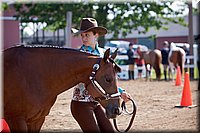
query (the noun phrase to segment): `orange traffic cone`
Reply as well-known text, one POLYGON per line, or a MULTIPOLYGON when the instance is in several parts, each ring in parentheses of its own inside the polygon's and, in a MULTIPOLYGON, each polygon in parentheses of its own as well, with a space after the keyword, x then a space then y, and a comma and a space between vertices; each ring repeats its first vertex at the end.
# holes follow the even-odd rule
POLYGON ((0 132, 3 133, 10 133, 10 129, 7 123, 4 119, 1 119, 1 123, 0 127, 1 125, 0 132))
POLYGON ((189 74, 187 71, 185 74, 184 85, 183 89, 181 102, 179 106, 175 106, 178 107, 194 107, 197 105, 193 105, 192 102, 191 92, 190 89, 191 91, 190 86, 189 74))
POLYGON ((181 78, 182 76, 181 75, 180 66, 178 66, 177 69, 176 77, 176 81, 175 86, 181 86, 182 83, 181 78))

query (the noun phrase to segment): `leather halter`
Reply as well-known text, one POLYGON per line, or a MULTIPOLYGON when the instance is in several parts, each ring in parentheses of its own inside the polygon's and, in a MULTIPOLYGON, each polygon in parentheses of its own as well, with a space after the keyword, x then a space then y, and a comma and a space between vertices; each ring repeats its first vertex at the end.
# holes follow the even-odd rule
POLYGON ((93 65, 93 70, 89 78, 95 89, 101 96, 102 97, 98 97, 94 99, 97 100, 99 102, 103 100, 115 99, 119 98, 120 94, 121 96, 120 92, 115 93, 111 94, 107 93, 103 87, 98 83, 95 77, 97 71, 98 71, 100 67, 99 63, 100 65, 100 62, 93 65))
MULTIPOLYGON (((93 66, 93 70, 89 78, 97 92, 102 96, 100 97, 95 98, 95 100, 99 102, 103 100, 115 99, 120 98, 118 97, 122 94, 119 92, 112 94, 107 93, 95 79, 96 72, 98 71, 100 67, 100 60, 99 63, 94 64, 93 66)), ((126 106, 124 100, 121 107, 123 112, 124 111, 126 115, 132 115, 131 119, 127 128, 126 128, 124 132, 127 132, 131 127, 133 123, 136 113, 137 108, 133 99, 129 99, 132 103, 133 107, 133 111, 132 112, 128 112, 126 109, 126 106)), ((118 129, 117 124, 117 120, 115 119, 113 119, 114 126, 117 131, 120 132, 122 132, 118 129)), ((113 64, 112 60, 111 61, 113 64)))

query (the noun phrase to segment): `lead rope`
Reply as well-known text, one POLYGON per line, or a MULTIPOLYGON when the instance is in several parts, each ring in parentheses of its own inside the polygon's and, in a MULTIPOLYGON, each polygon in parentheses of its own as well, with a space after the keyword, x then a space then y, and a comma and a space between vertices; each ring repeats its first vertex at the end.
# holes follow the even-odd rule
MULTIPOLYGON (((125 111, 127 115, 132 115, 131 119, 127 128, 123 131, 124 132, 128 132, 132 125, 135 117, 137 108, 136 107, 134 100, 132 99, 128 99, 130 100, 131 100, 131 101, 133 105, 133 112, 129 112, 126 110, 126 106, 124 100, 122 103, 122 107, 121 105, 122 111, 124 110, 125 111)), ((114 126, 115 128, 118 132, 122 132, 118 129, 117 124, 117 120, 115 119, 117 118, 113 119, 114 126)))

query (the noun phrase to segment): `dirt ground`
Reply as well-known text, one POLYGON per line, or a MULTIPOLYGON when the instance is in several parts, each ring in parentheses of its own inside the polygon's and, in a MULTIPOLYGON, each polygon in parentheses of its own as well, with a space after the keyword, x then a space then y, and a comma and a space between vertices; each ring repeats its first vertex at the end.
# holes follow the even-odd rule
MULTIPOLYGON (((145 82, 147 81, 143 80, 119 81, 119 85, 132 95, 132 96, 136 102, 137 106, 137 111, 133 126, 129 132, 151 131, 155 132, 156 131, 174 131, 172 132, 181 131, 199 131, 198 120, 199 113, 198 110, 199 107, 198 102, 199 96, 197 89, 197 85, 198 87, 197 81, 190 81, 190 85, 192 97, 192 101, 194 105, 198 105, 198 107, 190 108, 175 108, 175 105, 180 104, 183 89, 183 85, 181 86, 175 86, 175 82, 169 81, 151 81, 145 82)), ((70 111, 70 102, 72 95, 73 88, 59 95, 56 102, 52 108, 43 125, 41 131, 51 131, 56 132, 54 131, 72 132, 70 131, 82 132, 79 126, 73 118, 70 111)), ((121 117, 117 120, 124 130, 128 126, 124 124, 130 119, 130 115, 129 118, 125 117, 121 117)))

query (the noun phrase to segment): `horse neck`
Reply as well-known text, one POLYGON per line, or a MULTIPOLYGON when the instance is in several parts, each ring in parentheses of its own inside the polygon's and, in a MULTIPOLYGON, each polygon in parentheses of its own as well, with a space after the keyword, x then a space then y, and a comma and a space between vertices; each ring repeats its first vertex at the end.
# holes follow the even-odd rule
POLYGON ((141 52, 141 58, 145 60, 147 58, 148 54, 148 52, 141 52))
POLYGON ((87 84, 90 82, 89 77, 92 71, 92 68, 95 63, 99 63, 97 62, 101 59, 96 56, 89 55, 87 56, 83 54, 82 54, 80 55, 75 55, 70 58, 74 58, 73 59, 73 61, 66 61, 66 67, 68 71, 68 74, 62 76, 61 79, 62 80, 64 81, 63 84, 64 87, 62 91, 61 89, 58 93, 62 93, 64 91, 69 89, 77 84, 81 82, 87 84), (71 63, 69 66, 69 62, 71 63))
POLYGON ((153 58, 149 56, 151 56, 150 52, 151 54, 152 50, 147 50, 149 51, 143 52, 143 58, 145 62, 145 64, 150 64, 151 65, 150 59, 151 60, 150 58, 153 58))
POLYGON ((89 79, 89 77, 91 74, 93 67, 94 64, 100 63, 100 58, 96 56, 89 56, 85 57, 86 56, 79 58, 76 62, 77 65, 76 66, 73 70, 73 72, 76 76, 76 82, 79 83, 79 82, 88 83, 89 79))
POLYGON ((100 59, 100 57, 96 56, 76 50, 68 49, 43 48, 16 47, 18 48, 12 49, 7 52, 13 52, 18 54, 14 57, 19 61, 16 62, 20 62, 18 66, 14 66, 20 71, 16 71, 21 74, 21 78, 24 77, 24 80, 25 79, 33 84, 35 88, 39 90, 39 92, 47 93, 48 92, 47 96, 52 95, 57 95, 69 89, 77 84, 81 82, 85 83, 89 82, 89 77, 91 73, 93 65, 93 64, 97 63, 100 59))
POLYGON ((143 59, 144 53, 140 51, 138 53, 139 57, 143 59))

